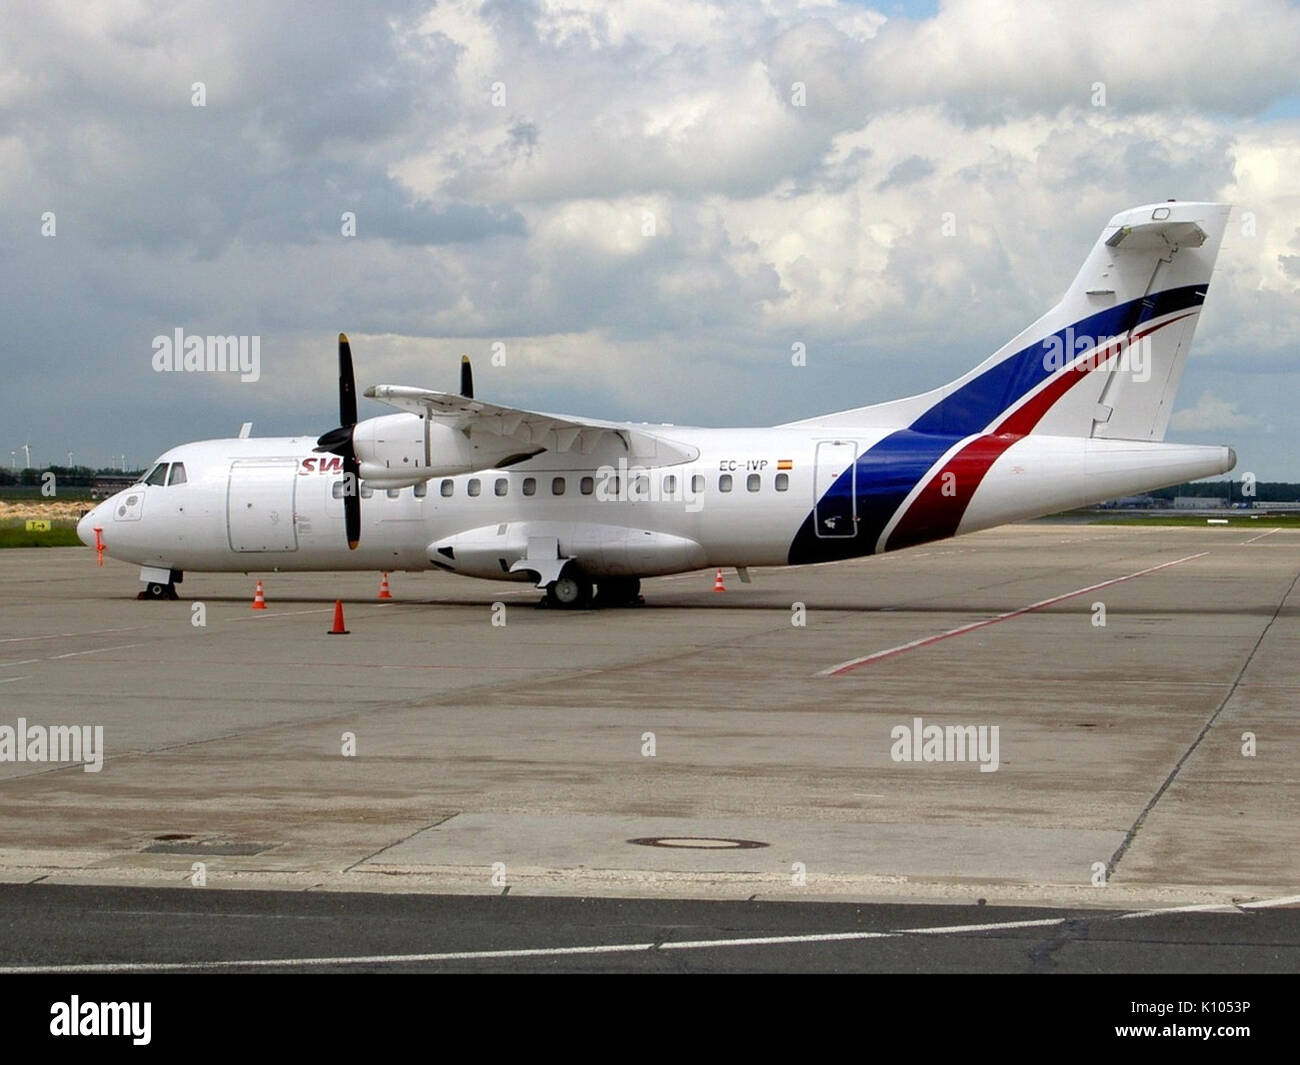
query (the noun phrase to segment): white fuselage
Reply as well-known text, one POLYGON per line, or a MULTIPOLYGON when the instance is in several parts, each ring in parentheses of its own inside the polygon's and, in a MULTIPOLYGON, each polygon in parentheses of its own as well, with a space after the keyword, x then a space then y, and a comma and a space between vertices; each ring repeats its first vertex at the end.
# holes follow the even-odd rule
MULTIPOLYGON (((99 527, 107 555, 156 570, 215 572, 441 569, 489 579, 524 580, 535 575, 510 567, 528 554, 530 540, 555 538, 561 557, 573 557, 590 576, 655 576, 710 566, 764 566, 852 557, 890 549, 890 533, 920 491, 866 460, 892 429, 795 426, 757 429, 656 428, 699 454, 693 462, 643 466, 627 455, 542 454, 507 468, 433 479, 411 488, 362 490, 363 535, 358 550, 348 550, 343 529, 342 476, 337 458, 315 453, 309 437, 215 440, 183 445, 160 456, 159 463, 184 464, 185 483, 136 485, 99 504, 78 526, 82 539, 91 544, 99 527)), ((1025 435, 1001 452, 972 493, 952 499, 951 510, 909 542, 968 532, 1221 472, 1236 461, 1229 448, 1025 435)))

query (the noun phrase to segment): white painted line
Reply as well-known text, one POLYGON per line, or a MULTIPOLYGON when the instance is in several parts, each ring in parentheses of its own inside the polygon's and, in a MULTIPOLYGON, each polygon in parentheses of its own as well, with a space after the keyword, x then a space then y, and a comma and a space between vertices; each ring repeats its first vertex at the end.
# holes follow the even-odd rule
POLYGON ((807 934, 798 936, 777 936, 728 939, 665 942, 659 945, 659 950, 679 950, 710 949, 722 947, 768 945, 784 945, 808 943, 854 941, 884 938, 897 938, 905 933, 899 932, 861 932, 807 934))
POLYGON ((16 966, 0 967, 0 974, 76 972, 122 973, 127 972, 207 971, 256 966, 280 968, 298 966, 316 967, 355 964, 401 964, 443 961, 474 960, 645 952, 655 948, 653 943, 625 944, 544 948, 525 948, 508 950, 450 952, 401 955, 380 955, 303 958, 254 959, 153 964, 140 962, 38 966, 16 966))
MULTIPOLYGON (((331 613, 335 607, 331 605, 327 607, 296 611, 259 611, 240 617, 220 619, 233 622, 252 620, 268 620, 274 618, 312 614, 331 613)), ((359 608, 362 604, 352 603, 353 607, 359 608)))
POLYGON ((131 631, 136 631, 157 626, 137 625, 81 632, 59 633, 20 637, 0 638, 0 644, 14 642, 22 642, 36 640, 96 635, 108 633, 131 631))
POLYGON ((1036 927, 1046 927, 1065 923, 1066 918, 1053 918, 1010 922, 949 926, 913 929, 908 930, 909 934, 960 934, 972 932, 995 931, 1009 929, 1036 927))
POLYGON ((1210 903, 1171 907, 1162 909, 1136 912, 1119 915, 1114 919, 1120 920, 1146 918, 1153 916, 1168 914, 1199 913, 1216 913, 1239 912, 1239 908, 1231 904, 1221 903, 1210 903))
POLYGON ((1248 909, 1257 909, 1296 906, 1300 906, 1300 895, 1294 895, 1240 904, 1239 908, 1248 909))
POLYGON ((1024 607, 916 640, 868 655, 846 661, 819 671, 815 676, 835 676, 850 672, 867 664, 1005 621, 1084 594, 1137 578, 1208 555, 1210 552, 1201 552, 1132 573, 1039 601, 1024 607))
POLYGON ((1243 910, 1277 908, 1300 905, 1300 895, 1293 895, 1242 903, 1217 903, 1197 904, 1140 911, 1118 915, 1114 919, 1127 919, 1142 918, 1181 913, 1238 913, 1243 910))
POLYGON ((23 675, 25 676, 11 677, 0 679, 0 684, 17 681, 25 679, 29 679, 30 675, 23 675))
POLYGON ((1282 527, 1276 527, 1253 537, 1243 542, 1243 545, 1250 544, 1255 542, 1282 530, 1282 527))
POLYGON ((53 656, 50 656, 49 660, 58 660, 81 656, 103 653, 116 650, 145 646, 145 643, 134 643, 125 645, 116 645, 108 647, 76 652, 72 652, 53 656))

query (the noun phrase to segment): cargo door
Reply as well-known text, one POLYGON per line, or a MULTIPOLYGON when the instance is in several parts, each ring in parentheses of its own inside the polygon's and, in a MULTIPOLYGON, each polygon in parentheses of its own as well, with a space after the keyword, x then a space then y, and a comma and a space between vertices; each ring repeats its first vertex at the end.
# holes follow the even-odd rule
POLYGON ((227 513, 229 543, 234 552, 290 552, 298 549, 294 511, 298 464, 297 459, 277 460, 240 460, 232 463, 228 482, 227 513))

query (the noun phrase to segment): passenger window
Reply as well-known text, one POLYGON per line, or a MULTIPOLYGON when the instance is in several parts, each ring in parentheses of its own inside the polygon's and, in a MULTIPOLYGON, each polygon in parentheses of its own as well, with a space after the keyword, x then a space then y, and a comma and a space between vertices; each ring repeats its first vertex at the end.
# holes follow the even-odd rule
POLYGON ((525 477, 522 483, 522 495, 531 497, 535 495, 537 483, 535 477, 525 477))
POLYGON ((632 480, 630 487, 630 498, 634 500, 645 500, 649 498, 649 479, 647 475, 641 474, 637 474, 632 480))
POLYGON ((594 490, 594 481, 592 477, 588 476, 583 476, 580 481, 580 493, 584 495, 591 495, 594 490))
POLYGON ((670 498, 675 495, 677 488, 677 476, 670 474, 663 477, 662 494, 670 498))
POLYGON ((476 497, 480 494, 481 488, 481 481, 477 478, 471 478, 467 483, 466 490, 468 495, 472 497, 476 497))
POLYGON ((732 476, 729 474, 722 474, 719 478, 719 482, 718 486, 720 492, 726 493, 732 491, 732 476))
POLYGON ((373 487, 363 481, 360 488, 360 498, 368 499, 372 497, 374 493, 373 487))
POLYGON ((503 497, 507 495, 509 481, 505 478, 499 478, 495 480, 494 489, 494 494, 498 497, 503 497))
POLYGON ((761 478, 759 474, 755 473, 750 473, 747 478, 747 490, 750 492, 759 492, 761 485, 761 478))
POLYGON ((386 490, 386 495, 390 498, 397 499, 400 495, 400 489, 394 488, 390 488, 386 490))
POLYGON ((566 485, 566 481, 564 477, 553 477, 551 490, 554 496, 561 496, 565 493, 566 485))
POLYGON ((774 486, 776 491, 783 492, 788 490, 789 484, 789 475, 786 473, 778 473, 775 478, 774 486))
POLYGON ((454 481, 450 479, 443 479, 440 485, 440 493, 442 497, 447 498, 453 496, 454 485, 454 481))
POLYGON ((692 476, 691 485, 692 493, 697 496, 701 494, 705 491, 705 476, 698 474, 692 476))
POLYGON ((174 485, 187 483, 187 477, 184 465, 183 463, 176 463, 172 465, 170 475, 168 481, 168 485, 174 485))
POLYGON ((413 495, 418 498, 424 498, 427 494, 427 490, 428 486, 427 482, 420 482, 413 486, 413 495))
POLYGON ((344 499, 344 487, 345 483, 343 480, 339 480, 332 483, 331 489, 333 499, 344 499))
POLYGON ((148 485, 159 486, 165 484, 168 464, 159 462, 149 474, 144 482, 148 485))

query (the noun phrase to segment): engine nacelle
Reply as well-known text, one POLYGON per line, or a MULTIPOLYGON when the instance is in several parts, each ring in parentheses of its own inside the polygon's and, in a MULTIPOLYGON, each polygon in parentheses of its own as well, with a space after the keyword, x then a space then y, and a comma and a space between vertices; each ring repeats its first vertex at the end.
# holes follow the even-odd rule
MULTIPOLYGON (((460 574, 500 579, 514 563, 529 556, 530 540, 554 538, 559 558, 573 558, 591 576, 651 576, 687 571, 704 567, 709 559, 703 547, 694 540, 672 534, 639 528, 591 523, 541 521, 514 521, 465 531, 428 544, 428 556, 437 566, 460 574)), ((521 580, 525 574, 516 570, 521 580)))
POLYGON ((353 432, 353 448, 359 462, 361 480, 381 489, 408 487, 436 477, 457 475, 491 467, 519 451, 518 443, 504 438, 471 440, 464 432, 409 412, 376 417, 357 423, 353 432))

